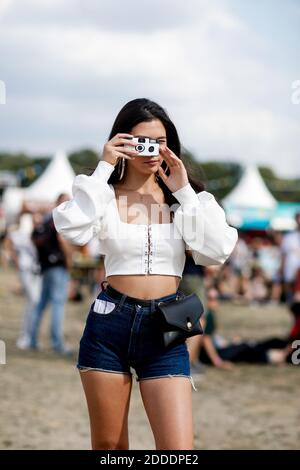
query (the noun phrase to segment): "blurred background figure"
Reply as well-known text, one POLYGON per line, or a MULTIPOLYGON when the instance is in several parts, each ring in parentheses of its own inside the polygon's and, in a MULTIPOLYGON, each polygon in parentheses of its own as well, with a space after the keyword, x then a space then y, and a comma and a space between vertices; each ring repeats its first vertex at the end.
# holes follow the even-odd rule
POLYGON ((261 267, 257 266, 252 268, 250 280, 250 295, 252 304, 256 303, 260 304, 261 303, 265 303, 268 299, 268 294, 269 294, 266 275, 261 267))
POLYGON ((264 246, 260 253, 260 266, 264 273, 265 279, 266 284, 268 288, 268 294, 270 305, 274 304, 278 304, 281 300, 283 291, 282 286, 282 262, 281 245, 283 236, 282 233, 270 230, 268 234, 269 244, 264 246))
POLYGON ((217 334, 216 315, 219 305, 219 296, 218 291, 214 288, 210 288, 207 293, 207 307, 204 318, 204 333, 199 355, 199 359, 201 363, 211 364, 219 368, 226 369, 230 369, 234 366, 230 361, 222 357, 222 348, 228 348, 228 340, 217 334))
MULTIPOLYGON (((194 293, 196 293, 201 300, 205 310, 206 304, 206 292, 204 284, 204 267, 200 265, 196 265, 193 259, 191 250, 186 250, 186 259, 182 277, 179 287, 180 291, 181 290, 187 295, 194 293)), ((202 335, 196 335, 187 339, 187 344, 190 356, 190 360, 191 374, 195 374, 203 372, 203 366, 198 360, 202 339, 202 335)))
POLYGON ((235 248, 228 261, 233 270, 235 274, 239 275, 242 273, 246 272, 251 258, 251 252, 247 244, 241 235, 241 231, 238 230, 239 237, 235 248))
POLYGON ((295 216, 296 223, 297 225, 296 229, 284 235, 281 246, 283 261, 283 275, 285 296, 288 303, 292 300, 294 285, 296 280, 297 272, 300 267, 300 212, 297 212, 295 216))
MULTIPOLYGON (((32 239, 37 249, 42 276, 42 285, 40 298, 33 314, 33 321, 31 335, 31 346, 34 350, 38 348, 38 337, 41 319, 45 309, 50 302, 51 305, 51 335, 52 347, 55 352, 63 354, 68 354, 73 351, 65 345, 62 330, 65 304, 68 299, 68 289, 70 277, 69 272, 72 266, 72 247, 56 230, 53 221, 51 210, 44 218, 41 224, 37 225, 32 234, 32 239)), ((58 205, 70 199, 67 194, 60 194, 57 199, 55 204, 58 205)))
POLYGON ((14 265, 16 268, 25 298, 25 305, 22 318, 22 322, 20 332, 16 344, 19 349, 28 349, 30 345, 30 333, 32 325, 32 316, 40 295, 41 289, 41 276, 37 250, 31 239, 32 230, 42 221, 42 215, 38 212, 34 214, 20 214, 18 225, 12 225, 5 238, 4 244, 14 265))
POLYGON ((217 287, 219 294, 221 300, 226 301, 233 301, 237 298, 238 292, 238 283, 239 275, 232 271, 232 267, 226 262, 222 267, 219 272, 217 283, 217 287))
POLYGON ((293 342, 300 339, 300 269, 299 269, 292 302, 290 306, 289 310, 292 315, 292 324, 288 332, 283 332, 282 336, 278 337, 273 337, 269 336, 264 339, 258 340, 254 338, 245 340, 240 337, 234 337, 230 340, 218 334, 217 323, 216 318, 218 314, 220 305, 218 292, 215 288, 210 288, 207 295, 207 308, 204 318, 204 333, 199 355, 199 359, 203 364, 207 364, 224 369, 232 369, 235 363, 245 363, 270 364, 279 365, 285 363, 292 363, 292 355, 294 351, 293 342))
POLYGON ((290 312, 293 316, 293 320, 292 325, 289 332, 287 336, 281 339, 281 345, 279 340, 279 344, 271 345, 269 353, 269 356, 272 362, 278 364, 289 363, 293 363, 293 354, 295 350, 295 347, 299 347, 300 335, 300 268, 296 272, 295 280, 292 287, 291 296, 291 300, 288 306, 290 312))

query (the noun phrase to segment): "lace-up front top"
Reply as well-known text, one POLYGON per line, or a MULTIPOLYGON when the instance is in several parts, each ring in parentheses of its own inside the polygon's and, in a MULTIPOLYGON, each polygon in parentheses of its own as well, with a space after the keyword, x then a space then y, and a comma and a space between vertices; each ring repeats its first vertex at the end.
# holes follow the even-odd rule
POLYGON ((126 223, 121 220, 117 204, 116 196, 113 186, 107 182, 115 166, 101 159, 91 176, 80 174, 75 177, 72 188, 72 199, 62 203, 53 209, 53 218, 56 229, 65 238, 75 244, 82 245, 87 243, 94 237, 98 237, 100 244, 100 253, 105 256, 104 261, 106 276, 133 274, 149 275, 153 274, 182 276, 185 260, 185 250, 190 248, 195 263, 203 265, 214 265, 223 264, 232 252, 237 240, 237 230, 227 224, 224 211, 211 193, 204 191, 196 193, 189 183, 172 194, 179 202, 171 208, 174 212, 173 223, 143 224, 126 223))

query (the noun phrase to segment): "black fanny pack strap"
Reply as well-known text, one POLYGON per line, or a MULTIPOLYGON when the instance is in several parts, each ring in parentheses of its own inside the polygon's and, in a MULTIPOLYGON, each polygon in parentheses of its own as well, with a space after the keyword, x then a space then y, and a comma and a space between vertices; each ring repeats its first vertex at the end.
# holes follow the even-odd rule
POLYGON ((182 299, 186 297, 186 294, 182 291, 178 289, 177 293, 177 297, 175 297, 179 300, 182 299))

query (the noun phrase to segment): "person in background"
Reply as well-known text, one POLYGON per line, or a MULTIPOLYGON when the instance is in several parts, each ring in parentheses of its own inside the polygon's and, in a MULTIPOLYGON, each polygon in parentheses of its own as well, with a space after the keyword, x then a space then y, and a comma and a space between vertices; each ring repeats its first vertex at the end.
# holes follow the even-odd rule
MULTIPOLYGON (((288 307, 290 311, 293 315, 293 323, 288 335, 282 339, 281 344, 271 344, 270 348, 273 347, 269 351, 269 355, 273 363, 278 364, 289 363, 293 363, 293 354, 296 348, 300 346, 300 267, 296 274, 295 281, 292 286, 292 298, 290 303, 288 307)), ((299 353, 298 356, 299 359, 299 353)))
POLYGON ((238 285, 239 276, 234 272, 233 272, 232 268, 229 263, 225 263, 219 271, 219 274, 216 286, 220 296, 220 300, 225 301, 229 301, 233 302, 237 299, 238 285))
MULTIPOLYGON (((282 283, 283 285, 282 274, 282 260, 281 247, 283 236, 281 232, 273 230, 269 230, 269 236, 271 241, 271 245, 268 250, 269 255, 268 260, 268 265, 269 269, 267 271, 269 276, 270 282, 270 301, 274 304, 279 304, 281 301, 283 290, 282 283)), ((266 270, 265 266, 262 267, 266 270)))
MULTIPOLYGON (((186 250, 186 259, 182 278, 180 284, 180 290, 186 295, 196 293, 201 300, 205 310, 206 300, 205 290, 204 283, 204 267, 200 265, 196 265, 191 254, 191 250, 186 250)), ((198 359, 201 346, 202 339, 202 335, 196 335, 187 339, 187 344, 189 352, 190 357, 190 361, 191 373, 195 374, 203 372, 203 364, 200 363, 198 359)))
POLYGON ((106 281, 106 276, 104 264, 104 256, 101 252, 101 244, 99 238, 94 238, 89 241, 87 245, 89 254, 93 259, 97 261, 96 267, 93 271, 92 281, 91 286, 91 290, 93 297, 97 297, 97 296, 101 290, 102 289, 101 284, 104 281, 106 281))
POLYGON ((247 244, 243 238, 242 239, 242 234, 241 230, 238 230, 239 237, 236 245, 234 250, 229 259, 227 264, 229 264, 236 275, 241 275, 239 274, 245 273, 249 271, 249 267, 251 263, 251 252, 247 244))
POLYGON ((42 215, 38 212, 34 214, 21 214, 19 218, 19 224, 8 230, 5 243, 6 248, 9 252, 13 263, 17 269, 20 282, 25 298, 25 304, 22 319, 21 329, 16 344, 19 349, 27 349, 30 345, 30 334, 32 323, 32 314, 40 296, 41 288, 41 276, 37 250, 31 239, 31 235, 33 228, 37 226, 42 220, 42 215))
POLYGON ((259 267, 260 265, 260 253, 264 246, 264 241, 262 237, 256 236, 251 240, 249 247, 251 254, 251 267, 259 267))
POLYGON ((250 280, 250 274, 247 272, 242 272, 238 275, 237 286, 237 290, 235 298, 233 301, 234 304, 239 305, 247 305, 251 304, 252 300, 252 290, 250 280))
POLYGON ((207 295, 207 307, 204 318, 204 333, 202 341, 202 346, 199 353, 199 359, 201 363, 214 365, 216 367, 224 369, 232 369, 233 363, 221 357, 219 350, 220 349, 227 346, 227 341, 222 337, 216 334, 216 321, 215 314, 219 305, 218 301, 219 297, 218 291, 214 288, 209 288, 207 295))
POLYGON ((253 339, 245 341, 238 338, 233 338, 230 342, 226 339, 217 333, 216 315, 219 306, 218 299, 218 293, 215 288, 208 291, 207 310, 205 316, 205 320, 203 342, 198 359, 205 364, 209 364, 219 368, 232 369, 234 363, 270 364, 277 365, 292 362, 293 346, 293 342, 300 339, 300 269, 299 274, 298 283, 295 288, 295 293, 293 302, 290 306, 290 311, 293 315, 293 323, 289 332, 281 337, 268 337, 264 339, 257 340, 253 339))
MULTIPOLYGON (((51 337, 53 350, 58 353, 64 354, 68 354, 73 351, 64 344, 62 329, 65 302, 68 300, 68 288, 70 277, 69 272, 72 266, 72 245, 63 238, 56 230, 53 222, 52 211, 50 211, 44 218, 41 224, 36 227, 32 234, 32 240, 37 249, 42 276, 42 287, 39 301, 33 313, 33 322, 31 332, 31 348, 38 349, 38 337, 41 319, 46 307, 50 303, 52 308, 51 313, 51 337)), ((66 194, 60 194, 56 201, 56 206, 70 199, 66 194)))
POLYGON ((268 301, 269 295, 267 284, 267 280, 262 268, 257 266, 253 266, 251 274, 249 283, 250 287, 250 296, 252 304, 262 304, 268 301))
POLYGON ((295 214, 296 225, 296 229, 289 233, 284 236, 281 244, 282 262, 282 266, 284 286, 285 296, 287 303, 289 303, 293 296, 293 288, 296 278, 297 272, 300 267, 300 212, 295 214))

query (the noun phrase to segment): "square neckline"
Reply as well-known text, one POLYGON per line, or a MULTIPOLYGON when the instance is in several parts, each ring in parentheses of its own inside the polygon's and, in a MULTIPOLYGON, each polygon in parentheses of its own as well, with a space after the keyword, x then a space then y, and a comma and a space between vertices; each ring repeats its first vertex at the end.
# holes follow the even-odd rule
POLYGON ((122 221, 120 216, 117 204, 117 202, 115 190, 112 184, 109 184, 114 194, 114 205, 117 216, 118 222, 122 224, 127 226, 132 225, 133 227, 142 226, 140 227, 159 226, 172 226, 174 223, 174 219, 172 222, 168 223, 147 224, 143 224, 127 223, 122 221))

